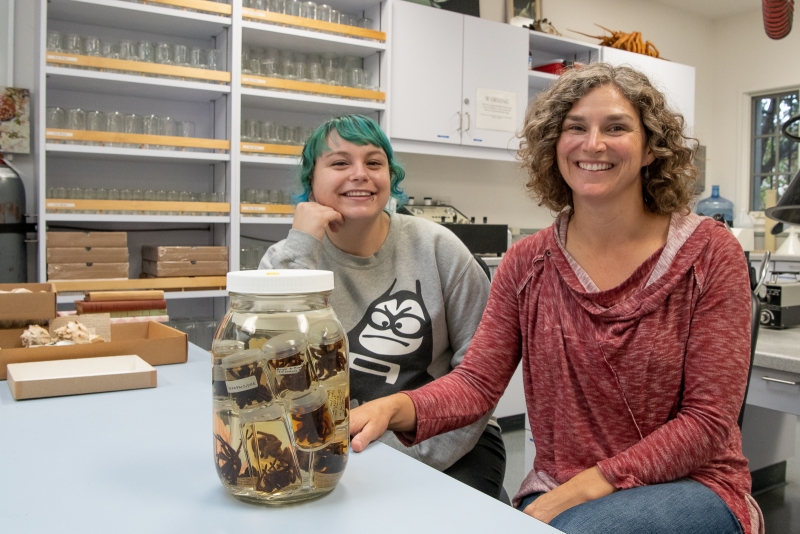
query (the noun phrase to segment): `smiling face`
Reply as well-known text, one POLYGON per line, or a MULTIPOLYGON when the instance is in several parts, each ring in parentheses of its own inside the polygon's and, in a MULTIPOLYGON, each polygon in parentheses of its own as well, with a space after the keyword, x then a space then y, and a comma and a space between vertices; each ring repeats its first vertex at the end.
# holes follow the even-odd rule
POLYGON ((556 146, 558 169, 572 191, 573 203, 606 201, 624 198, 642 198, 642 167, 651 164, 655 158, 647 147, 644 128, 637 110, 613 85, 605 85, 592 90, 572 106, 562 124, 562 130, 556 146))
POLYGON ((338 211, 347 220, 377 219, 390 198, 391 182, 388 159, 383 149, 370 144, 359 146, 342 139, 334 130, 326 140, 330 150, 322 153, 316 160, 311 186, 314 201, 338 211))

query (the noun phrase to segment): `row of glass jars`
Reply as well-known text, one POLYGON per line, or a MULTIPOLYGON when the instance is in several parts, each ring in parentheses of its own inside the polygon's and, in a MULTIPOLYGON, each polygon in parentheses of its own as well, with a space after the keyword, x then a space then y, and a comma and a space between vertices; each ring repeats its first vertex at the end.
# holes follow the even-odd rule
POLYGON ((302 127, 298 126, 294 127, 286 125, 279 124, 273 121, 263 121, 244 119, 241 125, 241 141, 274 144, 282 144, 302 146, 314 131, 314 128, 302 127))
MULTIPOLYGON (((55 31, 48 31, 47 38, 47 50, 51 52, 137 61, 151 63, 208 69, 213 70, 219 70, 221 65, 221 54, 219 50, 170 43, 141 40, 124 39, 119 41, 103 39, 95 36, 72 33, 65 34, 55 31)), ((98 70, 90 67, 80 67, 89 69, 98 70)), ((142 73, 128 72, 138 74, 142 73)))
MULTIPOLYGON (((179 191, 127 189, 86 188, 74 187, 68 188, 51 186, 46 189, 46 199, 64 199, 142 201, 198 202, 226 202, 226 192, 204 192, 200 193, 187 191, 179 191)), ((59 207, 60 212, 92 214, 100 213, 96 210, 71 210, 59 207)), ((145 214, 162 215, 182 215, 182 212, 169 212, 161 211, 153 212, 149 211, 145 214)), ((104 210, 103 213, 110 214, 139 214, 142 212, 124 211, 114 211, 104 210)), ((217 212, 208 213, 202 212, 197 212, 193 215, 217 215, 217 212)), ((48 209, 48 213, 55 210, 48 209)))
MULTIPOLYGON (((170 116, 127 114, 117 111, 106 112, 94 110, 85 110, 78 108, 65 109, 58 107, 51 107, 46 109, 46 128, 119 133, 187 137, 192 138, 196 137, 195 123, 188 121, 179 121, 170 116)), ((165 150, 182 150, 207 151, 207 149, 196 149, 155 144, 147 145, 132 143, 115 143, 92 141, 80 141, 66 139, 62 141, 67 144, 75 144, 132 148, 155 148, 165 150)), ((50 138, 49 142, 59 142, 50 138)))
MULTIPOLYGON (((242 0, 242 6, 254 9, 290 15, 298 17, 351 26, 371 29, 374 23, 371 19, 343 13, 327 4, 321 4, 311 1, 285 0, 242 0)), ((264 22, 263 19, 253 18, 253 20, 264 22)))
POLYGON ((256 48, 244 48, 242 60, 242 73, 259 75, 270 78, 276 78, 372 90, 379 90, 373 81, 371 72, 363 69, 363 59, 352 56, 337 56, 332 53, 313 54, 296 53, 291 51, 283 50, 256 48))
POLYGON ((338 321, 324 320, 308 325, 308 335, 298 331, 283 333, 266 340, 259 349, 251 337, 246 350, 244 341, 217 339, 213 345, 212 393, 214 401, 214 446, 217 471, 222 484, 237 496, 256 500, 285 499, 294 495, 299 499, 332 489, 341 477, 345 466, 349 441, 349 384, 346 341, 338 321))

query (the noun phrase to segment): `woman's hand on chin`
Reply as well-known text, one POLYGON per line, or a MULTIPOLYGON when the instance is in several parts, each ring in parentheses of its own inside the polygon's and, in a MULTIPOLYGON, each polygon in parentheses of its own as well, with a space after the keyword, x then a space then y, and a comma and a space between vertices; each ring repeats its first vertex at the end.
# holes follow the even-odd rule
POLYGON ((329 207, 311 201, 309 202, 301 202, 296 206, 292 228, 302 231, 312 236, 321 241, 325 235, 326 229, 330 229, 333 232, 338 232, 341 226, 344 222, 344 218, 340 213, 329 207))
POLYGON ((362 452, 368 444, 382 436, 387 430, 400 431, 410 431, 416 429, 416 415, 413 403, 407 395, 399 393, 393 395, 368 402, 356 408, 351 411, 349 424, 352 448, 356 452, 362 452))

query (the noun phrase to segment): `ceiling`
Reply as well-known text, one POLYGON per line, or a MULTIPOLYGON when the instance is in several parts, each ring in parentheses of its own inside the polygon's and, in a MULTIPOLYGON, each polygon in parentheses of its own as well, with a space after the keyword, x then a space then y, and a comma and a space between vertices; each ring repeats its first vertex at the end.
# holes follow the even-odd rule
POLYGON ((648 0, 650 1, 692 13, 701 15, 711 19, 718 19, 734 15, 753 10, 760 9, 761 5, 761 0, 648 0))

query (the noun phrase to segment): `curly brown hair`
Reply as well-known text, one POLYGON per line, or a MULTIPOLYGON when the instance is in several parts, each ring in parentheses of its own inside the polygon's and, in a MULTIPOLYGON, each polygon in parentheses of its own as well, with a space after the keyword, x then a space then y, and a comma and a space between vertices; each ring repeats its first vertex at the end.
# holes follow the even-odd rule
POLYGON ((559 213, 565 206, 573 207, 572 192, 558 169, 556 154, 556 148, 565 116, 574 104, 593 89, 606 85, 613 85, 637 110, 644 126, 646 143, 656 159, 647 167, 642 180, 643 197, 648 210, 657 214, 669 214, 675 212, 688 212, 698 171, 693 163, 697 141, 684 134, 685 122, 683 116, 670 110, 663 94, 656 89, 645 75, 629 67, 617 67, 604 63, 596 63, 564 72, 549 88, 538 95, 527 108, 518 158, 530 177, 525 186, 538 204, 559 213))

